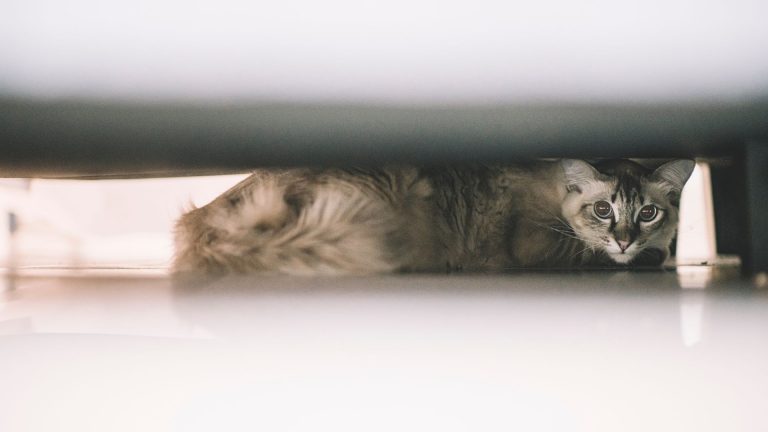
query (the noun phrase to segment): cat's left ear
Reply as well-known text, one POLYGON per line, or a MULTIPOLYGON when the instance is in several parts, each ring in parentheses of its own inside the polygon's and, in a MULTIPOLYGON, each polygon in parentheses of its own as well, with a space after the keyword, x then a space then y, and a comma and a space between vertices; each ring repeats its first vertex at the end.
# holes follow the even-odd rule
POLYGON ((649 178, 653 182, 661 184, 674 199, 679 198, 683 188, 693 171, 695 164, 694 160, 680 159, 663 164, 653 172, 649 178))
POLYGON ((585 161, 572 159, 562 159, 561 164, 565 177, 567 190, 569 191, 581 192, 582 186, 593 181, 597 180, 600 174, 594 167, 585 161))

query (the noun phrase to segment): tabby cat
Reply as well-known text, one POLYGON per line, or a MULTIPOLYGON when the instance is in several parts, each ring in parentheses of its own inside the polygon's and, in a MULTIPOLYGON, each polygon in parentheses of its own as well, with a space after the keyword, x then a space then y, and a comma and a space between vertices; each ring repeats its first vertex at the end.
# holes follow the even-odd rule
POLYGON ((261 169, 205 206, 183 214, 177 225, 174 272, 242 273, 261 272, 296 274, 357 274, 404 271, 498 271, 529 267, 566 268, 588 266, 615 266, 660 265, 669 256, 669 246, 676 232, 680 194, 695 165, 691 160, 673 160, 652 171, 630 160, 607 161, 593 165, 581 160, 568 160, 538 161, 508 165, 485 165, 438 167, 391 167, 376 169, 261 169))

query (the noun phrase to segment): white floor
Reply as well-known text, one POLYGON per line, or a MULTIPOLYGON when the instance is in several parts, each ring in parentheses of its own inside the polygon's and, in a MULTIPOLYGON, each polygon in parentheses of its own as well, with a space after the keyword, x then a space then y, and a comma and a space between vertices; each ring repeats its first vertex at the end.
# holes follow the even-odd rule
POLYGON ((352 279, 236 278, 175 284, 165 277, 143 275, 59 277, 23 276, 6 285, 0 303, 0 431, 237 431, 339 431, 489 431, 755 431, 768 429, 768 372, 768 291, 738 277, 727 267, 680 267, 678 271, 648 272, 525 273, 502 276, 411 276, 352 279))

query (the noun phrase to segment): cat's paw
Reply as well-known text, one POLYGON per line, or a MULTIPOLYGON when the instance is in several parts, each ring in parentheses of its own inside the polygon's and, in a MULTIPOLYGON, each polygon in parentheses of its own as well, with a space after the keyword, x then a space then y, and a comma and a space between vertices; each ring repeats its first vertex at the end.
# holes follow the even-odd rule
POLYGON ((654 267, 661 266, 666 260, 669 254, 669 251, 664 251, 660 249, 654 248, 647 248, 640 252, 630 263, 631 266, 639 266, 654 267))

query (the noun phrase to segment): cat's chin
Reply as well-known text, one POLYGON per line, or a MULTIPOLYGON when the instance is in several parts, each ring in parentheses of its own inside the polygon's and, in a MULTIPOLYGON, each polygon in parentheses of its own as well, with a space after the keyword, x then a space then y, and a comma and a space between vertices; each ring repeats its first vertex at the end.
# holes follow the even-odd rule
POLYGON ((608 255, 612 261, 613 261, 618 264, 622 265, 626 265, 630 263, 633 259, 636 256, 624 253, 608 253, 608 255))
POLYGON ((660 266, 669 254, 659 249, 650 248, 642 250, 637 253, 630 254, 624 253, 617 253, 605 252, 613 262, 619 265, 646 266, 660 266))

